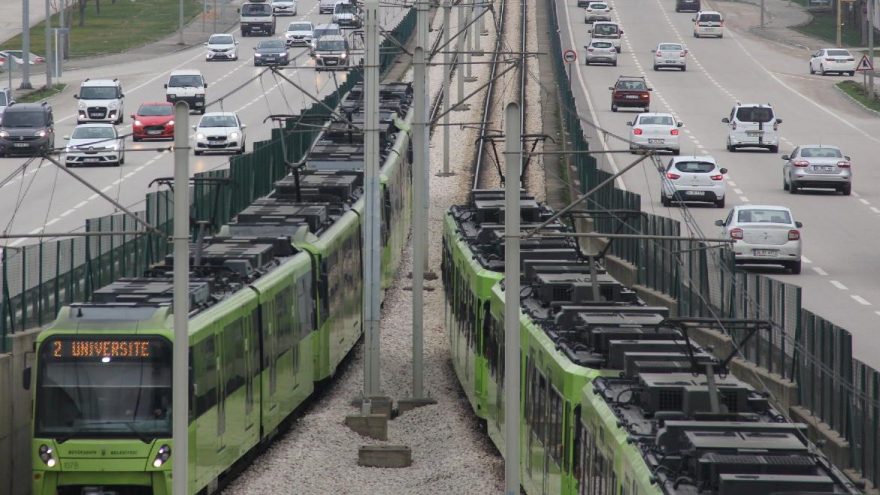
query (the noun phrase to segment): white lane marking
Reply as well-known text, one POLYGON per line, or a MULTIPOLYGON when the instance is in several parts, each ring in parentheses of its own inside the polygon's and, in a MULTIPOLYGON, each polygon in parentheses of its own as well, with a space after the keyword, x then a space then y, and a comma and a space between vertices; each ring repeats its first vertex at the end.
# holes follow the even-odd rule
POLYGON ((875 311, 875 315, 876 313, 879 317, 880 315, 880 311, 875 311))
POLYGON ((64 217, 70 214, 75 212, 75 209, 72 208, 60 214, 60 217, 64 217))
POLYGON ((43 231, 44 228, 42 227, 38 227, 38 228, 31 230, 33 231, 28 232, 28 234, 36 234, 42 231, 43 231))
POLYGON ((26 240, 23 238, 21 238, 8 244, 10 246, 16 246, 24 242, 26 240))
POLYGON ((811 264, 812 262, 810 259, 802 255, 801 258, 802 262, 807 264, 811 264))
POLYGON ((880 209, 876 208, 878 207, 870 207, 870 209, 875 213, 880 213, 880 209))
POLYGON ((859 198, 859 201, 864 204, 866 205, 870 205, 870 202, 866 200, 863 198, 859 198))
POLYGON ((108 185, 101 189, 101 192, 106 192, 112 189, 113 187, 112 185, 108 185))
POLYGON ((740 195, 744 194, 742 190, 738 188, 734 188, 734 192, 739 195, 740 195))
POLYGON ((850 295, 850 297, 860 304, 863 305, 871 305, 871 303, 860 296, 856 295, 850 295))
POLYGON ((49 221, 45 224, 45 226, 49 226, 55 224, 53 223, 57 223, 60 219, 61 218, 56 218, 49 221))
POLYGON ((739 198, 741 202, 746 203, 750 202, 750 200, 745 196, 740 195, 739 198))
MULTIPOLYGON (((81 202, 77 204, 72 208, 75 209, 81 208, 81 207, 86 205, 87 203, 87 201, 81 201, 81 202)), ((97 197, 97 195, 93 195, 96 197, 97 197)))
POLYGON ((819 267, 812 267, 812 271, 813 269, 818 275, 822 276, 826 276, 829 274, 821 268, 819 267))
POLYGON ((853 191, 851 192, 852 196, 856 197, 860 197, 860 195, 855 191, 853 191))
POLYGON ((93 200, 98 197, 100 196, 96 193, 97 194, 91 194, 93 195, 89 196, 88 201, 93 200))
POLYGON ((729 175, 727 180, 728 184, 732 187, 735 187, 736 185, 737 184, 733 181, 729 179, 729 175))
MULTIPOLYGON (((580 67, 575 72, 590 109, 590 113, 592 120, 595 125, 599 125, 599 120, 596 114, 592 100, 588 91, 580 67)), ((563 2, 564 10, 570 43, 571 47, 577 46, 574 39, 572 25, 570 19, 568 2, 563 2)), ((608 159, 614 173, 620 173, 613 154, 608 154, 608 159)), ((604 151, 608 152, 609 148, 603 134, 599 139, 602 145, 604 151)), ((617 177, 616 181, 619 188, 626 191, 627 189, 621 177, 617 177)))
POLYGON ((845 285, 840 282, 835 280, 831 280, 830 283, 837 288, 841 290, 848 290, 848 289, 845 285))

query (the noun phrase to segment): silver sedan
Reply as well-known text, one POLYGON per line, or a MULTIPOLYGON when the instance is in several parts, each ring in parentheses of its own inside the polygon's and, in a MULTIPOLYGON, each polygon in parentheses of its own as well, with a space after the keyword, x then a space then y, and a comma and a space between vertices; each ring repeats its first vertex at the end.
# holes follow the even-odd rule
POLYGON ((594 63, 605 63, 617 66, 618 54, 613 42, 599 39, 595 40, 591 40, 590 44, 585 46, 586 52, 585 59, 585 65, 590 65, 594 63))
POLYGON ((782 206, 738 205, 731 210, 725 220, 717 220, 716 225, 722 228, 721 235, 734 241, 732 246, 736 264, 766 264, 781 265, 795 274, 799 274, 801 270, 802 243, 800 230, 802 226, 801 222, 795 221, 791 212, 788 208, 782 206))
POLYGON ((836 189, 844 195, 850 195, 852 184, 852 168, 849 156, 844 156, 838 147, 825 145, 802 145, 795 148, 790 155, 783 155, 782 159, 786 161, 783 168, 783 188, 794 195, 803 188, 825 188, 836 189))
POLYGON ((613 8, 605 2, 601 2, 591 1, 585 9, 585 18, 584 22, 588 24, 598 21, 611 21, 611 11, 613 8))
POLYGON ((651 51, 654 55, 653 68, 656 71, 663 67, 670 67, 679 69, 686 72, 687 64, 686 58, 688 51, 681 43, 659 43, 656 49, 651 51))

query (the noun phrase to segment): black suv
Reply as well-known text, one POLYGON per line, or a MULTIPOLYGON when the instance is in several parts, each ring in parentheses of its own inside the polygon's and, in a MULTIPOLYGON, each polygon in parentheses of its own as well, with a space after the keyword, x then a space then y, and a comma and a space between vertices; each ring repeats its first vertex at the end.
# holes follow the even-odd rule
POLYGON ((17 103, 7 107, 3 113, 3 118, 0 124, 0 156, 7 156, 15 154, 28 155, 38 155, 51 151, 54 147, 55 138, 53 112, 47 102, 41 103, 17 103))
POLYGON ((699 12, 701 7, 700 0, 676 0, 675 7, 675 11, 678 12, 688 11, 699 12))

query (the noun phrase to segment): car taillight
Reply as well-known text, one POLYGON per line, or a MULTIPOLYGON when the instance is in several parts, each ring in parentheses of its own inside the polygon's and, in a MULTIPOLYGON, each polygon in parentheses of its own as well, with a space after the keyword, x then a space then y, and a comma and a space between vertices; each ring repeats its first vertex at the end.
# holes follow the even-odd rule
POLYGON ((731 124, 731 128, 732 130, 736 130, 737 126, 736 122, 732 122, 731 124))
POLYGON ((649 98, 649 94, 646 92, 640 94, 641 98, 649 98))
POLYGON ((661 58, 662 57, 662 53, 659 51, 657 51, 655 55, 657 58, 661 58))
POLYGON ((804 160, 796 160, 792 162, 792 165, 796 167, 805 167, 809 166, 809 162, 804 160))
POLYGON ((849 168, 851 167, 851 163, 848 161, 840 161, 836 163, 839 168, 849 168))
POLYGON ((672 129, 670 132, 671 135, 675 136, 679 135, 679 133, 678 129, 672 129))
POLYGON ((638 128, 634 128, 633 130, 633 134, 636 135, 642 135, 643 132, 642 129, 638 128))
POLYGON ((846 58, 845 61, 850 62, 855 61, 854 58, 846 58))
POLYGON ((587 50, 588 52, 592 52, 595 50, 592 48, 588 48, 587 50))
POLYGON ((689 51, 685 50, 681 52, 681 57, 683 57, 687 55, 689 51))
POLYGON ((792 241, 795 240, 799 240, 799 231, 793 229, 788 231, 788 240, 792 241))
POLYGON ((666 174, 666 177, 671 180, 676 180, 680 178, 680 175, 675 173, 670 172, 666 174))
POLYGON ((733 239, 743 239, 743 232, 741 228, 735 228, 730 230, 730 237, 733 239))
POLYGON ((723 180, 723 175, 721 174, 717 174, 719 175, 712 175, 711 174, 710 179, 717 181, 723 180))
POLYGON ((778 123, 776 122, 774 122, 773 126, 773 130, 776 131, 778 130, 778 123))

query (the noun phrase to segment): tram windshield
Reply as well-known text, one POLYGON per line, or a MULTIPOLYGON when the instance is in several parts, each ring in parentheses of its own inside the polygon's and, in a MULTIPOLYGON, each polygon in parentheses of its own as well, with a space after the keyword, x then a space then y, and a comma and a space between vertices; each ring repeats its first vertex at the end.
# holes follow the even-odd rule
POLYGON ((40 350, 37 382, 35 436, 54 437, 61 439, 79 437, 134 437, 145 439, 171 436, 172 348, 170 341, 157 337, 129 336, 78 336, 71 338, 57 338, 44 342, 40 350))

